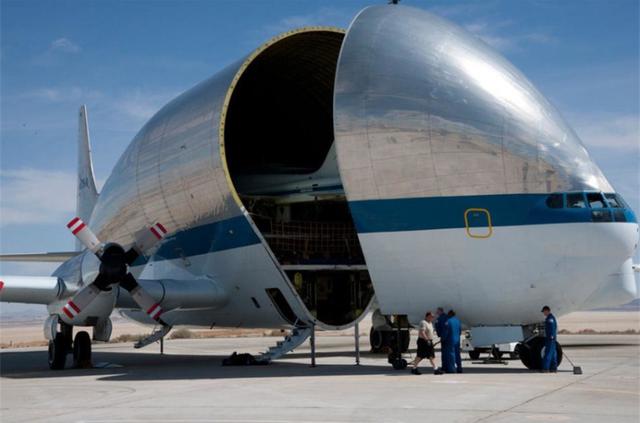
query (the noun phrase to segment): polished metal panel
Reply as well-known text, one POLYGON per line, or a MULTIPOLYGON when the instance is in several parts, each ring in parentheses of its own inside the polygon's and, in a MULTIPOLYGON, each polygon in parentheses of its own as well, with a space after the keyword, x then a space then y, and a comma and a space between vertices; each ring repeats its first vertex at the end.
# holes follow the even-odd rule
POLYGON ((221 109, 231 82, 242 61, 230 66, 176 98, 165 106, 141 129, 120 159, 103 188, 93 214, 90 224, 100 239, 126 244, 132 242, 134 233, 159 221, 173 233, 190 227, 239 215, 241 211, 239 205, 235 203, 221 164, 218 136, 221 109))
MULTIPOLYGON (((203 277, 203 278, 191 280, 177 280, 167 279, 151 280, 139 279, 138 282, 161 306, 163 310, 207 308, 220 308, 227 304, 229 300, 229 295, 219 283, 213 280, 203 277)), ((129 292, 119 287, 116 306, 120 308, 140 308, 132 298, 129 292)))
POLYGON ((359 200, 394 198, 589 190, 612 191, 611 187, 574 132, 555 109, 515 67, 479 39, 453 24, 422 10, 407 7, 382 5, 366 8, 353 20, 343 43, 336 76, 334 123, 339 166, 346 193, 350 201, 359 200))

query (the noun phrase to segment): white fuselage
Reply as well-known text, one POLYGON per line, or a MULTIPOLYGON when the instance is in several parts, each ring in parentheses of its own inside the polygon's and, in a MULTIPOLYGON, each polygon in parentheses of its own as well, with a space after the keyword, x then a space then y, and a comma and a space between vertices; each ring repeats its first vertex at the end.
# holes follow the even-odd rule
POLYGON ((382 312, 409 314, 414 322, 427 311, 442 307, 455 309, 463 321, 469 325, 523 325, 540 320, 540 308, 547 303, 560 315, 573 311, 626 303, 637 295, 630 259, 621 262, 620 257, 629 256, 638 240, 637 223, 625 223, 604 225, 592 223, 568 223, 560 224, 502 227, 494 227, 492 237, 475 239, 469 237, 464 229, 448 229, 364 234, 359 237, 366 253, 369 270, 375 276, 377 296, 387 298, 382 312))

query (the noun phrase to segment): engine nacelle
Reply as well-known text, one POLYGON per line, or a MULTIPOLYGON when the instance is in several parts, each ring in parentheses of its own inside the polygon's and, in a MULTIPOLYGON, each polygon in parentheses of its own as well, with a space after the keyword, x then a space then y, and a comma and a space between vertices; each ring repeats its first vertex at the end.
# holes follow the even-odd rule
MULTIPOLYGON (((229 297, 226 291, 219 283, 207 278, 190 280, 174 280, 170 279, 158 280, 139 280, 138 283, 155 299, 165 312, 162 318, 166 323, 173 325, 175 322, 173 310, 216 309, 222 307, 228 303, 229 297)), ((117 298, 117 308, 125 309, 122 314, 138 322, 151 324, 156 323, 145 312, 145 310, 140 310, 127 291, 119 288, 117 298)))

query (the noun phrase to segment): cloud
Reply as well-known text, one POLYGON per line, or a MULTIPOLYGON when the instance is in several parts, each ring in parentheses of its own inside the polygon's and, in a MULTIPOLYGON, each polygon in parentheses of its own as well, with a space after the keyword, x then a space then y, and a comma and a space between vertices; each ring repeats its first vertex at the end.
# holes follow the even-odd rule
POLYGON ((103 97, 103 93, 101 91, 82 88, 75 86, 69 87, 46 87, 34 89, 23 93, 20 97, 31 100, 40 100, 54 103, 67 102, 80 103, 97 100, 103 97))
POLYGON ((495 8, 495 2, 484 0, 486 1, 475 1, 467 3, 445 4, 428 7, 428 10, 434 14, 452 19, 462 16, 473 16, 479 13, 485 12, 495 8))
MULTIPOLYGON (((14 104, 29 103, 31 108, 36 103, 49 110, 52 108, 51 104, 59 105, 66 110, 75 110, 80 104, 90 104, 92 120, 99 117, 101 123, 107 124, 128 130, 135 131, 164 105, 179 94, 181 90, 164 89, 154 90, 135 88, 124 91, 106 93, 102 91, 78 86, 51 86, 31 89, 14 97, 14 104)), ((1 125, 4 130, 15 129, 16 123, 6 122, 1 125)), ((48 128, 53 123, 47 122, 48 128)), ((72 112, 68 112, 70 117, 72 112)))
POLYGON ((82 51, 81 47, 66 37, 62 37, 53 40, 45 51, 35 56, 32 60, 34 65, 47 66, 57 65, 64 62, 66 57, 76 55, 82 51))
POLYGON ((66 37, 62 37, 54 40, 51 42, 48 52, 55 52, 68 53, 72 54, 79 53, 81 50, 80 46, 79 46, 66 37))
POLYGON ((588 147, 605 148, 622 152, 631 152, 640 153, 640 123, 637 115, 621 115, 599 114, 597 115, 582 115, 574 119, 574 127, 581 138, 588 147))
POLYGON ((0 226, 24 224, 63 223, 75 210, 75 202, 76 178, 75 173, 59 171, 52 171, 25 168, 16 170, 0 170, 0 226))
MULTIPOLYGON (((593 113, 587 113, 570 116, 573 126, 589 150, 592 157, 604 173, 617 192, 621 193, 626 200, 636 212, 640 211, 640 126, 637 115, 633 114, 593 113)), ((636 257, 640 257, 639 250, 636 257)))
POLYGON ((522 50, 525 45, 532 44, 550 44, 556 41, 555 37, 545 31, 539 30, 523 33, 519 33, 509 30, 514 26, 514 22, 510 20, 495 21, 497 22, 481 21, 475 21, 462 25, 465 29, 475 35, 494 48, 503 52, 522 50), (512 32, 507 34, 507 31, 512 32))
POLYGON ((115 113, 123 113, 131 120, 139 123, 143 123, 156 113, 160 108, 173 98, 180 94, 175 91, 160 91, 148 92, 138 89, 116 98, 112 99, 110 107, 115 113))
POLYGON ((341 9, 330 7, 323 7, 312 13, 301 15, 293 15, 280 19, 277 23, 267 25, 262 29, 271 35, 274 35, 302 27, 311 26, 346 26, 353 17, 353 13, 341 9))

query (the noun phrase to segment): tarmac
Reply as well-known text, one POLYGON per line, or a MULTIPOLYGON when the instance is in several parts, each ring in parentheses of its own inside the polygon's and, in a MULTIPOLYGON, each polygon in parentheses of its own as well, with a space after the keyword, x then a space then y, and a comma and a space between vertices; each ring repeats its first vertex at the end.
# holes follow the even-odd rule
POLYGON ((360 365, 355 365, 353 338, 348 336, 317 336, 317 367, 310 367, 309 343, 268 366, 222 367, 221 360, 233 351, 256 353, 279 340, 273 337, 166 340, 164 354, 160 355, 158 345, 135 351, 130 344, 94 344, 93 362, 100 368, 53 371, 48 370, 45 348, 4 349, 0 354, 0 416, 2 422, 287 422, 458 422, 565 422, 640 422, 640 337, 636 335, 567 335, 560 338, 566 352, 583 370, 583 375, 574 375, 570 363, 565 360, 557 374, 542 374, 529 371, 516 359, 503 364, 464 360, 464 374, 434 376, 424 364, 422 376, 411 375, 408 370, 394 371, 384 357, 366 352, 367 339, 361 338, 362 352, 360 365))

